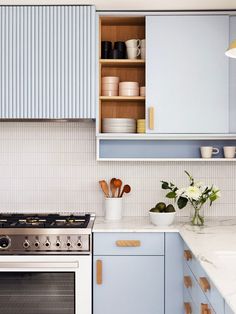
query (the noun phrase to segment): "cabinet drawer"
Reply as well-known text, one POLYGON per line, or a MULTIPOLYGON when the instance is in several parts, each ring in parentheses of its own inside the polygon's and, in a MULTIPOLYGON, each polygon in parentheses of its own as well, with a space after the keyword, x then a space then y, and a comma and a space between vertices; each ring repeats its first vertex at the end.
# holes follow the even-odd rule
POLYGON ((195 257, 186 245, 185 247, 185 255, 184 253, 186 263, 189 267, 194 275, 202 290, 212 305, 216 313, 220 313, 218 314, 224 313, 224 301, 221 295, 214 285, 211 280, 202 267, 195 257), (187 256, 186 251, 190 252, 191 258, 187 256))
POLYGON ((164 233, 94 233, 94 255, 164 255, 164 233))
MULTIPOLYGON (((197 313, 202 313, 202 307, 203 305, 207 305, 207 308, 211 310, 211 314, 213 314, 215 313, 208 299, 204 293, 201 289, 199 284, 194 276, 192 272, 186 263, 184 263, 184 287, 190 295, 196 307, 197 311, 197 313), (188 282, 190 284, 186 286, 186 282, 188 282), (186 281, 186 278, 189 279, 186 281)), ((217 313, 221 314, 225 312, 217 312, 217 313)))

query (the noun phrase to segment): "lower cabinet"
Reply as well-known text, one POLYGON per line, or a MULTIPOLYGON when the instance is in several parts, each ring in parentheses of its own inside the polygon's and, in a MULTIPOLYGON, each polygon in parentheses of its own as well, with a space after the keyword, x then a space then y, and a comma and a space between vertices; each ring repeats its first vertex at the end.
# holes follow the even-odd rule
POLYGON ((134 233, 130 232, 126 233, 118 233, 113 232, 109 233, 95 233, 93 239, 94 246, 93 269, 93 314, 164 314, 165 303, 164 294, 165 293, 164 276, 165 261, 164 254, 164 242, 165 238, 164 233, 134 233))
POLYGON ((96 256, 94 259, 94 287, 93 302, 94 314, 142 314, 146 313, 151 314, 164 314, 164 256, 96 256))

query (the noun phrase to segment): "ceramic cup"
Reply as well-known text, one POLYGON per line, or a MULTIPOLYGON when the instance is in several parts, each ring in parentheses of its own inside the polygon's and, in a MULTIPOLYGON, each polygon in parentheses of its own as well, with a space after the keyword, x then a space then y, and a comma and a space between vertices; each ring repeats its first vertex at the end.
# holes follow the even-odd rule
POLYGON ((105 198, 104 202, 105 214, 105 220, 113 221, 117 221, 122 219, 123 203, 123 198, 105 198))
POLYGON ((127 53, 128 59, 138 59, 136 58, 140 55, 141 51, 140 48, 127 48, 127 53))
POLYGON ((146 40, 144 39, 141 40, 141 46, 140 44, 141 48, 145 48, 146 46, 146 40))
POLYGON ((125 43, 127 48, 135 48, 140 47, 140 45, 141 41, 138 39, 129 39, 131 40, 127 40, 125 43))
POLYGON ((145 60, 146 56, 146 49, 145 48, 141 48, 141 59, 145 60))
POLYGON ((224 157, 227 158, 234 158, 235 156, 236 151, 236 147, 234 146, 226 146, 223 148, 224 152, 224 157))
POLYGON ((204 146, 200 147, 200 149, 202 158, 212 158, 212 155, 215 155, 219 153, 219 150, 220 149, 209 146, 204 146))

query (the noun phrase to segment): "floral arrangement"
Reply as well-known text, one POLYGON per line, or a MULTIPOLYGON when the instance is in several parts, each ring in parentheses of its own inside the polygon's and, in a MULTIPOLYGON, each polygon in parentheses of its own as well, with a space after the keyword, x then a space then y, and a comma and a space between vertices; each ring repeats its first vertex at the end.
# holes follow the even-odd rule
POLYGON ((162 189, 170 191, 165 196, 170 199, 174 199, 177 204, 178 208, 181 209, 185 207, 189 202, 194 209, 194 213, 190 223, 200 226, 204 225, 204 216, 199 214, 202 207, 209 199, 210 205, 221 196, 220 191, 215 185, 208 186, 201 182, 195 182, 194 178, 186 171, 185 172, 189 179, 190 183, 188 187, 179 188, 174 184, 170 182, 161 181, 162 185, 162 189))

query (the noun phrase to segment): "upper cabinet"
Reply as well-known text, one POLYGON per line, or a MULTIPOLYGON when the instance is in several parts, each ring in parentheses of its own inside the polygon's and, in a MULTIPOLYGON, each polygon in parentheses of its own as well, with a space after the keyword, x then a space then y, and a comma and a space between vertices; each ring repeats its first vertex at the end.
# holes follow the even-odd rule
POLYGON ((96 19, 95 7, 91 6, 0 6, 0 119, 62 119, 95 118, 96 96, 96 19))
POLYGON ((225 55, 229 40, 229 16, 210 15, 186 16, 146 16, 146 70, 147 92, 146 101, 147 133, 218 133, 218 134, 230 132, 229 119, 229 60, 225 55))

